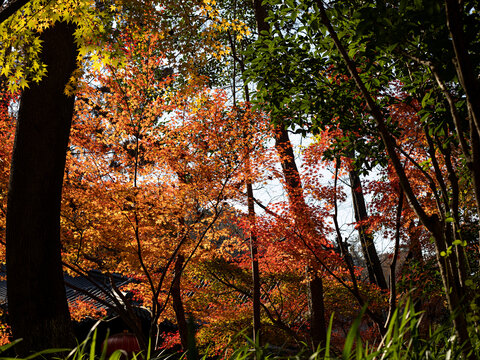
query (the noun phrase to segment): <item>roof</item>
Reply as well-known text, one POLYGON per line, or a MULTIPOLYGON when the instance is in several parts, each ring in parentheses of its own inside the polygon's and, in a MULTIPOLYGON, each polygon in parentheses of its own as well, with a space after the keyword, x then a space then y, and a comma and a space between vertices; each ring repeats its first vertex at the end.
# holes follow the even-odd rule
MULTIPOLYGON (((78 300, 86 301, 89 297, 95 307, 108 309, 105 305, 99 302, 95 301, 95 297, 106 300, 107 302, 112 303, 113 302, 105 297, 105 291, 113 296, 116 296, 113 291, 112 280, 117 288, 134 281, 132 278, 124 277, 118 274, 105 274, 97 270, 88 271, 88 276, 78 276, 74 277, 65 273, 64 278, 66 285, 66 294, 68 303, 73 303, 78 300)), ((6 307, 8 305, 7 292, 7 280, 0 280, 0 306, 6 307)), ((5 274, 5 270, 3 267, 0 271, 5 274)))

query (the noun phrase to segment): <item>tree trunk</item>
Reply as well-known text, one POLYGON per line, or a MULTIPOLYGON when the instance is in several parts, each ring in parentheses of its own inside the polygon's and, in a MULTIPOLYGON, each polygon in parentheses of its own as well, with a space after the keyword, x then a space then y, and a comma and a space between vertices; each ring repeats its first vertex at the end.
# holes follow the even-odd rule
MULTIPOLYGON (((286 185, 286 189, 292 210, 297 220, 309 215, 304 212, 307 208, 303 194, 303 190, 298 169, 296 165, 292 146, 287 131, 282 124, 275 129, 275 148, 279 155, 286 185)), ((323 303, 324 299, 323 282, 320 277, 315 276, 314 281, 308 281, 309 293, 315 300, 310 303, 314 306, 319 306, 315 310, 311 311, 312 317, 311 322, 319 325, 317 326, 325 326, 325 317, 323 303)), ((259 36, 265 36, 260 33, 270 30, 266 21, 267 15, 267 9, 261 0, 253 0, 252 5, 254 10, 259 36)), ((326 337, 315 340, 317 336, 312 334, 312 340, 319 342, 313 344, 317 347, 320 342, 326 343, 326 337)), ((310 224, 310 231, 315 231, 313 224, 310 224)), ((325 330, 317 334, 325 334, 325 330)))
POLYGON ((458 293, 457 284, 464 283, 455 278, 458 273, 452 274, 450 263, 454 257, 442 257, 441 254, 447 250, 445 234, 445 229, 442 222, 437 214, 429 215, 418 200, 412 188, 410 181, 396 152, 396 145, 395 140, 388 130, 384 115, 360 77, 355 63, 348 54, 345 47, 340 40, 328 17, 322 0, 316 0, 319 9, 322 22, 326 27, 334 43, 358 88, 366 102, 368 111, 375 120, 377 127, 379 133, 385 146, 386 151, 391 160, 394 169, 407 200, 421 222, 430 232, 434 240, 437 259, 450 313, 453 317, 454 327, 460 342, 464 344, 463 351, 466 358, 473 359, 475 356, 471 354, 472 344, 467 331, 466 322, 466 314, 459 297, 463 293, 458 293))
POLYGON ((174 280, 173 281, 171 291, 173 307, 175 313, 180 336, 182 348, 183 352, 188 350, 188 327, 180 291, 181 290, 180 281, 183 268, 184 259, 183 255, 179 254, 176 259, 174 268, 175 268, 174 280))
MULTIPOLYGON (((276 129, 275 147, 279 155, 286 185, 286 189, 291 207, 297 224, 303 223, 309 227, 308 231, 316 235, 315 227, 310 217, 307 219, 308 223, 301 220, 308 216, 309 210, 304 198, 303 189, 298 169, 296 165, 292 145, 289 138, 287 130, 283 126, 276 129)), ((314 271, 311 279, 308 283, 309 300, 311 317, 311 334, 314 350, 320 345, 326 343, 326 328, 324 308, 324 299, 323 282, 322 278, 318 277, 314 271)))
POLYGON ((57 23, 41 34, 43 48, 41 58, 48 68, 49 74, 39 84, 31 83, 21 96, 11 168, 7 210, 6 253, 8 288, 8 308, 13 337, 25 339, 16 346, 20 354, 47 348, 66 347, 75 345, 66 296, 61 259, 60 226, 60 218, 61 196, 66 154, 74 105, 74 97, 64 95, 64 89, 76 66, 77 49, 74 40, 74 24, 57 23))
POLYGON ((252 265, 252 275, 253 289, 252 293, 253 301, 253 339, 255 343, 260 343, 261 335, 260 336, 261 326, 261 318, 260 309, 261 305, 260 290, 260 278, 258 257, 257 240, 254 229, 255 223, 255 216, 253 192, 252 184, 250 179, 247 180, 248 213, 251 227, 250 234, 250 245, 252 265))
POLYGON ((480 136, 480 104, 479 85, 477 75, 467 49, 466 37, 464 33, 463 20, 464 11, 463 7, 463 3, 456 0, 445 0, 445 6, 447 18, 447 23, 450 33, 450 37, 454 49, 455 55, 454 63, 458 77, 460 83, 465 92, 468 108, 478 135, 480 136))
POLYGON ((358 173, 354 170, 349 172, 349 173, 354 209, 355 219, 358 224, 359 237, 363 254, 365 259, 370 281, 371 283, 375 284, 383 290, 387 290, 388 288, 380 261, 374 243, 372 234, 366 233, 366 226, 362 224, 368 217, 363 191, 358 173))
POLYGON ((323 348, 326 344, 326 328, 324 299, 323 281, 316 273, 312 274, 308 274, 309 270, 307 266, 307 276, 313 277, 309 280, 308 289, 308 299, 310 315, 310 333, 312 341, 312 350, 315 351, 319 348, 323 348))

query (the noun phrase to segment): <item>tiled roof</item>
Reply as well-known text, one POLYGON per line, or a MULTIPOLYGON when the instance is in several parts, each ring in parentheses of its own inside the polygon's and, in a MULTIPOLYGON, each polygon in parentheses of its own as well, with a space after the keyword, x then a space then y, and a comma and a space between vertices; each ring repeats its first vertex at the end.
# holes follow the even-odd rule
MULTIPOLYGON (((106 308, 106 306, 90 298, 86 293, 93 294, 92 298, 98 297, 110 303, 113 303, 109 298, 105 296, 105 291, 114 296, 113 288, 111 282, 111 278, 114 282, 116 287, 119 288, 128 283, 132 282, 133 279, 124 277, 117 274, 110 275, 111 277, 96 270, 93 270, 89 272, 87 277, 79 276, 73 277, 69 275, 65 274, 64 277, 66 284, 66 293, 68 302, 72 303, 78 300, 87 300, 92 301, 92 304, 98 308, 106 308), (68 287, 70 283, 73 287, 68 287)), ((0 283, 0 306, 7 307, 7 281, 3 279, 0 283)))
POLYGON ((2 306, 6 304, 7 302, 7 295, 6 280, 2 280, 1 282, 0 280, 0 306, 2 306))

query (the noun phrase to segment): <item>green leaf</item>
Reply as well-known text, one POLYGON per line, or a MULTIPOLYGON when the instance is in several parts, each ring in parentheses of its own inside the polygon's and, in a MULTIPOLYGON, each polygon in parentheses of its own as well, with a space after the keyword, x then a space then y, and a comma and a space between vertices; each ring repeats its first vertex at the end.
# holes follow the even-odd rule
POLYGON ((116 350, 110 355, 109 360, 119 360, 123 357, 127 357, 128 355, 126 351, 124 350, 116 350))
POLYGON ((4 352, 18 343, 24 339, 18 339, 11 342, 0 347, 0 354, 4 352))
POLYGON ((357 342, 357 347, 360 346, 359 331, 362 320, 362 317, 366 309, 366 304, 362 309, 358 317, 354 320, 345 340, 344 347, 342 354, 343 359, 346 360, 350 359, 352 352, 352 348, 355 342, 357 342))
MULTIPOLYGON (((56 354, 69 351, 72 349, 62 348, 54 348, 52 349, 48 349, 41 351, 35 353, 28 356, 29 357, 22 358, 22 360, 29 360, 49 354, 56 354)), ((19 360, 18 358, 8 357, 1 357, 2 360, 19 360)))
POLYGON ((421 103, 422 107, 423 108, 425 108, 429 103, 430 105, 429 101, 431 94, 431 92, 427 92, 425 96, 423 98, 421 103))
POLYGON ((351 48, 348 53, 348 56, 351 58, 353 58, 357 52, 357 49, 355 48, 351 48))
POLYGON ((325 353, 325 357, 326 359, 330 358, 330 346, 332 329, 333 325, 334 313, 332 313, 330 318, 329 325, 327 331, 326 344, 325 353))

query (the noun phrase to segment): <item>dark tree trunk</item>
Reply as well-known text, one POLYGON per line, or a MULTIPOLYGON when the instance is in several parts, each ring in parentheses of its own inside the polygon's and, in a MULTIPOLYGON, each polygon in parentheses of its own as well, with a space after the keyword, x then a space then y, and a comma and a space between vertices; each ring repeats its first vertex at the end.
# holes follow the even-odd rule
POLYGON ((450 32, 450 36, 455 54, 454 63, 458 77, 460 83, 465 92, 468 108, 478 135, 480 137, 480 101, 478 75, 475 70, 470 56, 464 31, 464 24, 463 19, 464 13, 463 2, 456 0, 445 0, 445 6, 447 18, 447 24, 450 32))
POLYGON ((312 346, 314 351, 325 346, 327 337, 326 330, 325 312, 323 283, 322 279, 315 274, 314 273, 309 281, 308 288, 308 296, 310 316, 310 332, 312 340, 312 346))
POLYGON ((358 229, 362 251, 365 259, 370 281, 372 283, 384 290, 388 289, 383 270, 375 246, 373 239, 373 235, 366 232, 366 226, 362 222, 369 218, 368 217, 365 201, 359 175, 356 171, 352 170, 349 173, 354 209, 355 218, 356 222, 360 222, 358 229))
POLYGON ((251 227, 250 238, 250 246, 252 265, 252 277, 253 289, 252 293, 253 299, 253 339, 255 343, 260 342, 261 336, 260 332, 261 330, 261 316, 260 309, 261 305, 260 282, 260 277, 258 257, 257 240, 254 229, 255 223, 255 213, 254 206, 253 189, 251 181, 247 178, 248 213, 251 227))
MULTIPOLYGON (((437 214, 429 215, 418 200, 413 190, 409 179, 406 174, 401 161, 396 152, 396 145, 395 140, 388 130, 384 115, 365 85, 358 72, 356 65, 349 55, 345 47, 341 42, 327 15, 324 4, 322 0, 316 0, 320 13, 321 20, 328 30, 329 34, 363 97, 371 115, 375 120, 379 134, 385 146, 386 151, 391 160, 394 169, 397 175, 406 198, 421 222, 430 232, 434 240, 437 260, 445 291, 450 313, 453 317, 454 327, 460 342, 464 344, 463 351, 465 358, 473 359, 475 357, 471 351, 472 347, 471 339, 468 334, 466 323, 465 310, 459 298, 464 294, 458 292, 457 285, 463 283, 463 281, 458 281, 457 273, 453 274, 451 270, 452 266, 453 257, 442 257, 441 253, 447 251, 447 246, 445 234, 445 227, 437 214)), ((447 0, 447 6, 455 3, 453 1, 447 0)))
MULTIPOLYGON (((261 284, 259 266, 258 254, 257 237, 255 232, 256 216, 255 211, 253 189, 251 177, 251 166, 249 153, 247 149, 246 157, 247 169, 246 187, 247 194, 248 215, 251 229, 250 234, 250 249, 252 264, 252 292, 253 332, 253 339, 254 343, 261 344, 261 284)), ((248 103, 250 101, 248 86, 245 86, 245 98, 248 103)), ((242 74, 244 73, 244 68, 242 63, 240 63, 242 74)), ((244 138, 247 136, 244 133, 244 138)))
MULTIPOLYGON (((292 146, 286 129, 282 127, 276 129, 275 148, 279 155, 286 185, 286 189, 291 207, 297 224, 303 223, 313 235, 317 235, 313 222, 309 216, 309 210, 304 198, 303 189, 298 169, 295 160, 292 146), (308 217, 307 221, 304 221, 305 217, 308 217)), ((308 283, 309 300, 311 319, 311 335, 315 350, 320 344, 326 344, 326 327, 324 309, 324 299, 323 282, 322 278, 317 276, 315 271, 313 271, 312 279, 308 283)))
POLYGON ((61 195, 66 155, 75 97, 64 95, 65 86, 76 66, 77 49, 73 39, 74 26, 63 23, 58 23, 41 34, 43 48, 41 58, 48 68, 48 75, 39 84, 31 83, 21 96, 11 168, 8 198, 6 234, 6 250, 8 293, 8 307, 10 322, 14 338, 25 338, 18 346, 17 351, 22 354, 47 348, 73 346, 74 342, 66 296, 61 259, 60 220, 61 195))
POLYGON ((180 282, 183 269, 184 258, 181 254, 177 256, 174 267, 175 271, 174 280, 172 284, 171 291, 173 307, 175 313, 181 341, 183 351, 188 351, 188 326, 185 314, 185 312, 181 296, 181 286, 180 282))
MULTIPOLYGON (((303 212, 308 210, 303 194, 303 189, 298 169, 296 165, 292 146, 286 129, 281 125, 277 127, 275 137, 275 146, 280 158, 288 196, 294 215, 297 220, 307 215, 303 212)), ((323 283, 320 277, 315 276, 315 281, 309 281, 308 286, 310 295, 316 299, 310 304, 313 306, 319 306, 315 309, 311 309, 311 313, 312 317, 311 322, 317 324, 325 324, 324 308, 323 305, 324 300, 323 283)), ((267 9, 261 0, 253 0, 252 5, 254 10, 259 36, 265 36, 262 32, 269 32, 269 26, 266 21, 267 15, 267 9)), ((311 222, 309 231, 315 231, 315 228, 311 222)), ((326 337, 318 341, 326 343, 326 337)), ((316 342, 315 337, 312 333, 312 339, 316 342)))

